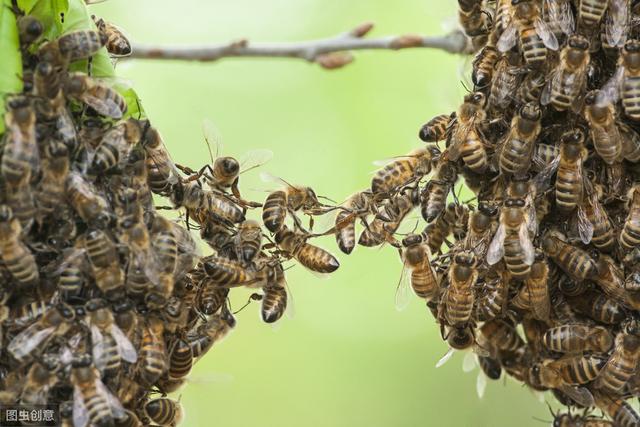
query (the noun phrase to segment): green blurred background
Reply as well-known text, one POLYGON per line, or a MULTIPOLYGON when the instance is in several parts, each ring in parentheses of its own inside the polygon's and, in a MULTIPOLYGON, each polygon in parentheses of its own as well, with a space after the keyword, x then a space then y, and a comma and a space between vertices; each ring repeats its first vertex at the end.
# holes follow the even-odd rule
MULTIPOLYGON (((434 366, 447 349, 432 318, 417 299, 401 314, 394 308, 394 292, 401 270, 397 252, 388 247, 378 251, 358 247, 350 257, 341 256, 342 266, 329 280, 320 280, 298 266, 288 271, 288 284, 294 299, 295 317, 284 317, 274 328, 261 322, 257 303, 238 314, 238 327, 195 368, 190 385, 180 394, 187 413, 184 426, 439 426, 543 426, 534 417, 551 420, 545 404, 535 395, 511 381, 490 382, 484 399, 478 399, 475 388, 477 372, 462 373, 462 354, 458 354, 441 369, 434 366)), ((310 185, 319 193, 339 200, 369 185, 374 160, 401 154, 420 145, 416 135, 421 124, 436 114, 453 111, 463 93, 460 70, 469 60, 433 50, 356 52, 356 61, 342 70, 328 71, 302 61, 289 59, 227 59, 212 64, 140 60, 118 63, 118 74, 132 81, 154 125, 160 129, 175 160, 196 167, 208 160, 201 124, 205 117, 213 121, 221 132, 225 153, 239 156, 251 149, 270 148, 275 158, 262 169, 296 183, 310 185)), ((456 3, 431 0, 226 0, 135 0, 113 0, 90 7, 95 13, 125 28, 132 41, 148 43, 201 43, 226 41, 244 37, 257 41, 289 41, 332 36, 370 19, 377 24, 371 36, 415 32, 433 35, 444 33, 443 23, 455 21, 456 3)), ((247 195, 262 201, 269 186, 254 171, 242 176, 241 185, 247 195)), ((247 294, 240 290, 232 301, 235 308, 245 302, 247 294)), ((338 253, 332 237, 320 243, 338 253)))

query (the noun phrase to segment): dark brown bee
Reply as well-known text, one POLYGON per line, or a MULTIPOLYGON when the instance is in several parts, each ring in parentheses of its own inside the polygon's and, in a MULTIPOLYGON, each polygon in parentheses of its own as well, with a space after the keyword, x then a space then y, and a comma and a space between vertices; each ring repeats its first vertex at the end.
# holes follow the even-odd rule
POLYGON ((211 277, 205 277, 200 283, 200 291, 198 300, 199 304, 199 307, 203 314, 207 315, 211 315, 217 312, 222 307, 225 302, 230 288, 219 286, 215 279, 211 277))
POLYGON ((549 233, 543 237, 541 244, 543 251, 564 271, 571 277, 579 281, 588 279, 594 276, 597 270, 596 262, 590 257, 588 253, 578 248, 563 241, 556 235, 549 233))
POLYGON ((128 109, 126 101, 115 89, 99 83, 90 77, 82 73, 74 73, 69 76, 65 83, 65 92, 66 96, 84 103, 92 108, 97 112, 102 115, 116 119, 121 119, 128 109))
POLYGON ((597 390, 594 390, 593 395, 594 395, 596 406, 613 419, 613 426, 628 427, 632 427, 640 425, 640 416, 629 403, 616 395, 611 396, 597 390))
POLYGON ((262 247, 262 231, 258 222, 251 220, 246 220, 239 225, 236 237, 236 255, 237 259, 246 264, 252 262, 253 260, 260 251, 262 247))
POLYGON ((569 298, 570 304, 578 311, 601 323, 610 324, 618 324, 624 319, 625 314, 622 306, 614 300, 600 293, 592 292, 587 293, 574 298, 569 298))
POLYGON ((220 257, 212 256, 207 259, 203 264, 204 270, 212 282, 220 286, 228 287, 239 286, 250 283, 255 280, 254 275, 246 270, 236 261, 220 257))
POLYGON ((458 3, 459 7, 458 12, 459 20, 460 24, 467 36, 472 37, 480 35, 487 31, 487 16, 483 13, 482 8, 483 1, 479 0, 459 0, 458 3))
POLYGON ((275 243, 289 256, 294 258, 305 267, 312 271, 319 273, 330 273, 338 269, 340 263, 332 254, 321 248, 306 242, 306 236, 294 232, 290 230, 285 226, 278 231, 275 236, 275 243))
POLYGON ((578 130, 572 130, 562 135, 560 150, 560 157, 556 181, 556 205, 559 210, 564 213, 570 213, 579 205, 582 200, 584 189, 582 163, 585 159, 586 153, 584 146, 584 135, 582 131, 578 130))
POLYGON ((640 186, 635 186, 632 190, 629 205, 629 212, 620 233, 619 240, 621 248, 629 252, 640 245, 640 186))
POLYGON ((536 139, 541 129, 541 111, 538 105, 534 103, 528 103, 523 106, 513 118, 510 129, 500 151, 499 164, 500 170, 503 174, 514 175, 519 175, 524 173, 528 170, 530 166, 536 139))
POLYGON ((176 426, 181 422, 183 410, 180 403, 171 399, 164 397, 160 397, 146 402, 144 406, 144 413, 151 421, 159 425, 166 426, 176 426))
POLYGON ((22 48, 25 49, 31 45, 38 40, 44 31, 44 27, 42 23, 36 17, 28 15, 23 15, 25 16, 20 16, 17 20, 20 42, 22 48))
POLYGON ((145 384, 150 385, 155 384, 158 379, 162 377, 168 368, 166 348, 163 338, 164 325, 160 319, 156 317, 151 317, 146 320, 142 330, 142 339, 140 344, 138 362, 139 367, 138 374, 141 381, 145 384))
POLYGON ((93 30, 79 30, 62 35, 58 39, 47 42, 40 47, 38 53, 40 60, 50 62, 60 67, 66 68, 70 62, 90 57, 96 53, 103 47, 107 40, 105 35, 93 30))
POLYGON ((615 107, 615 103, 610 100, 603 91, 591 91, 585 97, 585 104, 584 115, 590 125, 590 134, 595 150, 602 159, 608 164, 612 164, 618 160, 622 154, 622 138, 617 124, 615 107))
POLYGON ((443 140, 446 138, 448 128, 451 121, 454 116, 454 112, 450 114, 442 114, 434 117, 421 127, 419 134, 420 139, 425 142, 435 142, 443 140))
POLYGON ((553 351, 565 353, 571 353, 590 352, 605 353, 613 346, 613 338, 607 329, 599 326, 591 327, 580 325, 564 325, 559 327, 549 329, 545 334, 543 339, 546 347, 553 351))
POLYGON ((187 377, 191 370, 193 363, 193 352, 189 343, 182 339, 177 339, 170 350, 168 361, 168 376, 170 380, 178 380, 187 377))
MULTIPOLYGON (((491 39, 476 55, 472 64, 473 69, 472 74, 472 81, 476 88, 483 88, 491 84, 496 64, 499 58, 499 54, 495 46, 491 43, 491 39)), ((424 139, 424 141, 429 142, 424 139)))
POLYGON ((110 54, 116 56, 127 56, 131 54, 131 44, 120 28, 113 24, 105 21, 101 18, 97 18, 95 15, 91 15, 93 20, 100 33, 102 38, 106 38, 105 47, 110 54))

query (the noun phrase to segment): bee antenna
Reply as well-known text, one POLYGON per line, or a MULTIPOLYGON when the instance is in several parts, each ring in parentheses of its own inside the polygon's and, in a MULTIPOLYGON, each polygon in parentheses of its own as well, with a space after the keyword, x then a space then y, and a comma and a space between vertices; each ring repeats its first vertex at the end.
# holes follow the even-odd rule
POLYGON ((254 295, 256 295, 260 296, 259 300, 260 299, 262 298, 261 294, 255 293, 254 293, 250 295, 247 301, 241 308, 237 310, 232 313, 234 315, 240 312, 249 305, 251 304, 251 303, 254 299, 254 295))
POLYGON ((549 424, 548 423, 552 421, 541 419, 542 418, 533 417, 531 418, 539 422, 545 423, 549 424))
POLYGON ((336 201, 328 197, 320 195, 316 197, 321 198, 329 201, 333 203, 337 203, 336 201))
POLYGON ((464 88, 468 93, 472 93, 472 91, 467 87, 466 83, 462 80, 460 80, 460 82, 464 88))

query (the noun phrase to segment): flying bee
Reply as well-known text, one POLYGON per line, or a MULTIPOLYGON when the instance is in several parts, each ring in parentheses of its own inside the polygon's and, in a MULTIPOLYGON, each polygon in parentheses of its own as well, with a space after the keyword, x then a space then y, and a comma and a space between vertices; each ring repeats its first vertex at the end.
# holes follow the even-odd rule
POLYGON ((246 220, 238 226, 238 232, 235 237, 235 246, 236 256, 238 260, 245 264, 251 263, 261 250, 262 246, 262 230, 259 223, 253 220, 246 220))
POLYGON ((637 332, 637 326, 634 331, 633 328, 626 327, 616 336, 613 350, 606 364, 602 370, 596 382, 595 386, 602 391, 615 394, 619 392, 629 380, 636 372, 640 358, 640 337, 637 332))
POLYGON ((493 265, 497 263, 504 257, 506 266, 513 278, 519 280, 524 280, 529 276, 535 257, 534 249, 529 234, 528 222, 525 211, 525 201, 522 199, 507 199, 504 204, 500 217, 499 225, 487 252, 487 261, 489 265, 493 265))
POLYGON ((629 210, 623 226, 618 240, 622 249, 626 251, 631 251, 640 245, 640 185, 636 185, 630 190, 629 205, 629 210))
POLYGON ((91 266, 96 285, 107 298, 114 298, 123 291, 125 278, 124 273, 120 265, 116 245, 104 231, 98 230, 92 230, 83 236, 83 241, 91 266))
POLYGON ((612 164, 618 160, 622 153, 622 139, 616 123, 615 106, 611 101, 606 99, 605 92, 601 91, 590 91, 585 98, 585 104, 584 115, 589 124, 590 135, 595 149, 599 156, 608 164, 612 164))
POLYGON ((149 401, 144 404, 144 414, 154 423, 164 426, 172 426, 174 427, 181 422, 183 409, 180 403, 171 399, 165 397, 161 397, 149 401))
POLYGON ((456 162, 460 156, 467 167, 474 172, 479 173, 483 173, 488 166, 487 151, 486 153, 484 138, 480 130, 480 125, 485 121, 486 117, 485 107, 486 103, 486 96, 481 92, 475 92, 465 96, 464 101, 459 108, 455 122, 453 123, 450 138, 450 142, 446 156, 450 160, 456 162))
POLYGON ((572 386, 559 374, 558 370, 546 363, 535 363, 528 369, 528 383, 535 387, 543 388, 558 389, 577 403, 583 406, 588 407, 593 405, 594 398, 592 394, 587 388, 578 386, 572 386))
POLYGON ((402 187, 419 180, 430 173, 436 160, 440 153, 437 147, 432 146, 416 149, 404 156, 398 157, 386 162, 386 164, 375 172, 371 184, 371 190, 375 196, 383 195, 387 197, 402 187))
POLYGON ((116 90, 97 81, 83 73, 76 72, 71 74, 65 82, 65 94, 72 99, 80 101, 92 108, 99 114, 115 119, 120 119, 127 111, 127 103, 123 96, 119 94, 116 90))
POLYGON ((448 275, 449 285, 442 298, 442 302, 444 305, 444 318, 448 324, 456 328, 462 327, 468 324, 471 318, 474 302, 474 296, 473 287, 478 277, 478 271, 475 267, 476 260, 475 256, 472 252, 465 251, 457 253, 453 257, 453 262, 450 267, 448 275))
POLYGON ((546 49, 557 50, 559 46, 556 37, 541 17, 537 2, 529 0, 511 0, 511 20, 510 24, 500 36, 496 46, 500 52, 508 52, 516 43, 519 40, 525 61, 530 67, 535 68, 542 66, 546 62, 548 54, 546 49))
POLYGON ((498 212, 498 208, 485 202, 481 202, 478 206, 477 210, 470 214, 467 237, 466 235, 464 242, 464 249, 473 251, 477 259, 484 259, 494 233, 494 225, 498 212))
POLYGON ((232 314, 228 310, 224 305, 221 312, 214 315, 207 320, 207 322, 200 325, 195 330, 188 332, 187 339, 192 348, 194 357, 199 358, 208 352, 214 344, 222 340, 227 335, 229 331, 235 327, 236 321, 232 314))
POLYGON ((81 173, 72 171, 68 175, 66 183, 66 191, 69 202, 78 215, 88 224, 101 228, 106 227, 111 220, 111 216, 109 212, 109 204, 97 191, 93 185, 83 177, 81 173))
POLYGON ((421 127, 419 134, 419 138, 425 142, 437 142, 445 139, 446 138, 448 126, 455 115, 455 112, 450 114, 441 114, 434 117, 421 127))
POLYGON ((91 333, 93 363, 103 376, 116 376, 120 370, 122 361, 130 363, 135 363, 137 359, 137 353, 132 343, 115 322, 111 311, 104 300, 94 299, 87 302, 86 309, 89 314, 89 322, 91 333))
POLYGON ((239 262, 216 256, 211 256, 206 259, 203 265, 204 270, 209 278, 219 286, 226 287, 243 286, 255 282, 254 274, 245 269, 239 262))
POLYGON ((593 327, 576 324, 568 324, 547 330, 543 339, 545 346, 550 350, 563 353, 575 353, 588 352, 605 353, 613 346, 613 338, 610 333, 605 327, 599 326, 593 326, 593 327))
POLYGON ((566 132, 561 138, 559 164, 557 172, 556 185, 556 207, 563 213, 567 214, 571 212, 581 203, 584 191, 583 172, 583 168, 582 164, 586 157, 587 152, 584 146, 584 133, 578 129, 566 132))
POLYGON ((375 213, 375 207, 373 201, 373 193, 369 191, 360 191, 350 196, 342 205, 335 218, 335 236, 339 249, 346 254, 350 254, 354 249, 356 242, 356 232, 355 223, 357 218, 360 218, 363 222, 366 221, 366 216, 371 213, 375 213))
POLYGON ((319 202, 318 197, 311 187, 295 186, 290 184, 280 178, 275 177, 262 172, 261 177, 266 181, 276 181, 286 185, 285 189, 272 192, 268 195, 263 205, 262 212, 262 218, 265 226, 271 233, 278 233, 283 227, 288 212, 294 221, 295 225, 298 229, 304 230, 300 221, 296 214, 297 211, 301 211, 306 214, 311 216, 311 226, 313 215, 321 214, 327 212, 327 206, 319 202))
POLYGON ((7 346, 7 350, 18 362, 23 363, 37 348, 45 345, 49 340, 55 336, 61 336, 66 333, 75 317, 75 311, 69 306, 62 304, 54 307, 50 307, 36 322, 32 324, 15 336, 7 346))
POLYGON ((142 338, 138 352, 138 364, 139 368, 138 373, 140 379, 144 384, 151 385, 155 384, 158 379, 163 376, 168 368, 166 357, 166 347, 163 339, 164 327, 162 320, 156 316, 151 316, 146 319, 142 331, 142 338))
POLYGON ((131 44, 121 29, 112 23, 105 21, 101 18, 97 18, 94 14, 91 17, 101 35, 101 38, 106 38, 105 46, 110 55, 117 56, 127 56, 131 54, 131 44))
POLYGON ((290 230, 284 226, 275 234, 275 241, 281 250, 288 254, 289 257, 293 257, 305 267, 312 271, 319 273, 331 273, 339 268, 339 261, 329 252, 317 246, 307 243, 307 236, 290 230))
POLYGON ((482 6, 483 2, 480 0, 458 0, 458 6, 459 4, 458 15, 460 24, 466 35, 470 37, 475 37, 484 34, 488 31, 487 15, 482 10, 482 6))
POLYGON ((396 307, 400 310, 404 309, 409 302, 407 286, 406 287, 407 280, 402 280, 410 277, 411 288, 417 296, 426 300, 432 299, 439 293, 439 284, 430 262, 431 255, 429 247, 423 236, 419 234, 410 234, 402 240, 400 251, 404 266, 404 268, 396 294, 396 307))
POLYGON ((443 158, 438 163, 434 176, 430 179, 422 190, 420 194, 421 213, 426 222, 430 222, 440 215, 445 208, 447 198, 458 178, 457 171, 454 163, 443 158))
POLYGON ((551 104, 556 110, 561 111, 572 109, 579 112, 579 102, 586 86, 587 68, 590 60, 589 47, 590 45, 587 39, 579 35, 572 35, 569 39, 567 44, 560 53, 560 61, 552 73, 543 91, 541 98, 542 105, 546 105, 551 104))
POLYGON ((529 103, 522 106, 512 120, 510 131, 502 145, 499 158, 499 164, 500 170, 503 174, 516 175, 526 173, 530 166, 536 139, 541 131, 541 120, 542 114, 539 106, 535 103, 529 103))
POLYGON ((580 281, 586 280, 593 277, 597 271, 597 267, 595 262, 587 252, 568 243, 560 239, 559 235, 549 232, 542 237, 541 246, 543 251, 566 273, 575 280, 580 281))
POLYGON ((38 56, 40 60, 50 62, 60 68, 66 69, 70 62, 88 58, 98 52, 105 44, 107 40, 105 35, 93 30, 79 30, 65 34, 54 40, 45 43, 38 49, 38 56))
POLYGON ((102 425, 113 425, 115 419, 122 419, 125 415, 125 411, 120 402, 107 388, 101 380, 99 372, 91 363, 91 357, 81 357, 80 359, 73 362, 70 379, 73 389, 73 418, 74 426, 84 426, 89 424, 102 425))
POLYGON ((41 215, 46 216, 51 215, 59 206, 60 201, 64 199, 67 179, 69 173, 70 165, 69 151, 67 147, 63 142, 54 140, 45 147, 45 155, 42 160, 42 177, 37 195, 38 204, 40 208, 41 215))
POLYGON ((39 272, 35 257, 31 252, 29 247, 21 240, 22 228, 18 219, 13 214, 12 209, 5 205, 0 205, 0 256, 6 268, 17 283, 24 289, 28 289, 36 285, 40 281, 39 272))

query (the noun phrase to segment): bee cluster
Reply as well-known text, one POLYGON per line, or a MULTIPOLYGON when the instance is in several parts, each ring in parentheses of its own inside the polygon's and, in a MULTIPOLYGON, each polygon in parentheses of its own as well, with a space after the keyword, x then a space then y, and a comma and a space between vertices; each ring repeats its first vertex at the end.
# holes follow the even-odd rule
POLYGON ((61 426, 91 426, 178 425, 184 413, 180 403, 166 396, 183 386, 193 365, 236 325, 227 298, 231 288, 250 285, 263 291, 252 295, 250 300, 261 300, 263 321, 271 324, 280 318, 288 305, 283 261, 294 258, 311 270, 327 274, 340 266, 334 256, 310 243, 295 212, 320 213, 327 209, 310 188, 290 186, 270 194, 264 205, 264 226, 275 235, 275 241, 264 245, 261 223, 246 218, 246 211, 263 205, 242 199, 238 187, 240 163, 232 157, 220 157, 199 172, 173 163, 159 133, 146 119, 133 117, 130 103, 106 81, 84 72, 69 71, 106 48, 111 56, 127 56, 131 50, 128 41, 116 26, 94 17, 94 29, 75 30, 48 41, 39 40, 46 29, 37 18, 24 14, 13 1, 20 38, 23 68, 24 91, 7 97, 4 136, 0 150, 0 275, 0 405, 55 405, 60 407, 61 426), (154 203, 154 194, 171 200, 173 207, 187 212, 186 228, 160 214, 154 203), (199 229, 202 239, 214 249, 213 255, 201 258, 189 228, 199 229), (288 214, 294 218, 296 231, 290 230, 284 222, 288 214))
MULTIPOLYGON (((472 349, 486 377, 496 380, 504 373, 536 391, 550 390, 562 405, 585 410, 555 414, 554 425, 640 426, 640 417, 627 400, 640 395, 640 207, 640 2, 626 0, 459 0, 459 21, 477 50, 472 71, 473 88, 456 112, 435 117, 423 126, 418 135, 429 147, 392 162, 372 180, 373 198, 386 193, 396 203, 405 200, 406 212, 418 203, 427 225, 422 233, 410 235, 398 242, 388 233, 389 241, 400 248, 414 292, 426 301, 452 350, 472 349), (459 175, 476 197, 462 203, 454 191, 459 175), (608 418, 594 414, 595 407, 608 418), (431 168, 434 172, 420 184, 431 168)), ((398 221, 389 214, 383 227, 390 234, 397 229, 398 221)), ((407 214, 402 208, 393 212, 407 214)))

